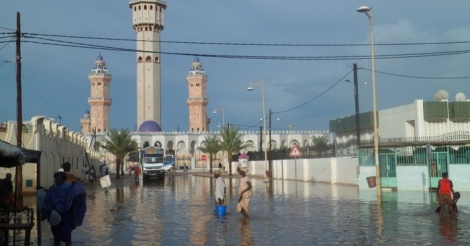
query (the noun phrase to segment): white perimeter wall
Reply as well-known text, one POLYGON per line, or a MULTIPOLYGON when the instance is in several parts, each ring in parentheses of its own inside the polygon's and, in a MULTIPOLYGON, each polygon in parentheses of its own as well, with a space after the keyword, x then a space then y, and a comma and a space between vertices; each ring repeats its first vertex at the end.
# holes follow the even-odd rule
MULTIPOLYGON (((321 182, 337 184, 357 185, 357 158, 343 157, 345 158, 332 158, 308 159, 272 160, 272 178, 277 179, 294 180, 316 182, 321 182)), ((249 161, 249 175, 265 176, 265 161, 249 161)), ((235 162, 232 165, 232 173, 236 173, 236 169, 239 163, 235 162)))
MULTIPOLYGON (((374 197, 375 187, 369 188, 367 181, 367 177, 376 177, 376 166, 358 166, 357 158, 345 157, 340 158, 303 159, 275 160, 272 161, 272 176, 274 180, 294 180, 310 182, 319 182, 335 184, 357 185, 360 190, 371 190, 371 197, 374 197)), ((398 166, 396 170, 397 176, 397 190, 404 191, 429 191, 429 175, 427 166, 398 166)), ((470 191, 470 180, 467 175, 470 173, 470 165, 456 165, 454 164, 449 166, 449 177, 453 182, 455 191, 470 191)), ((249 175, 265 176, 265 165, 264 161, 249 161, 249 175)), ((238 163, 233 161, 232 168, 232 173, 237 174, 236 170, 238 163)))

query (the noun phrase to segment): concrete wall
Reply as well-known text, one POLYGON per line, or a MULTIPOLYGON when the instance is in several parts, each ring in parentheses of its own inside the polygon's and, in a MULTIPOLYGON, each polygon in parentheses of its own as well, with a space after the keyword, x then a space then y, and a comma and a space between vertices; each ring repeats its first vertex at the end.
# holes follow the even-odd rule
MULTIPOLYGON (((34 116, 31 121, 23 122, 24 125, 28 126, 28 131, 22 133, 22 146, 27 149, 42 151, 40 165, 40 174, 41 184, 37 183, 36 175, 38 168, 37 163, 28 163, 23 166, 23 182, 22 184, 24 193, 31 192, 35 192, 38 185, 48 188, 53 182, 53 173, 57 171, 66 160, 72 164, 72 168, 71 172, 83 179, 85 178, 84 171, 86 164, 94 165, 96 170, 99 170, 100 158, 100 154, 89 148, 89 142, 79 133, 72 131, 61 125, 56 123, 53 119, 48 119, 43 116, 34 116)), ((11 144, 16 145, 17 140, 16 135, 16 121, 9 121, 7 124, 7 131, 2 133, 0 136, 2 140, 11 144)), ((0 168, 0 178, 4 177, 6 173, 11 173, 15 178, 15 168, 0 168)))
MULTIPOLYGON (((397 178, 397 190, 404 191, 429 191, 429 174, 427 166, 398 166, 396 170, 397 178)), ((470 191, 470 180, 468 177, 468 173, 470 173, 470 165, 459 165, 453 164, 449 166, 449 177, 453 182, 455 191, 470 191)), ((377 188, 369 188, 367 182, 367 177, 372 176, 376 176, 375 166, 363 166, 359 167, 359 171, 357 182, 360 190, 374 190, 377 188)))
POLYGON ((399 166, 396 168, 397 180, 397 187, 400 191, 405 190, 415 190, 413 191, 419 190, 428 191, 430 185, 429 174, 427 166, 399 166))
MULTIPOLYGON (((272 160, 272 175, 273 179, 292 180, 311 182, 320 182, 338 184, 357 185, 357 158, 344 157, 340 158, 328 158, 304 159, 272 160)), ((250 161, 249 163, 250 173, 248 174, 263 176, 265 175, 264 161, 250 161)), ((235 174, 238 163, 234 162, 232 166, 235 174)))

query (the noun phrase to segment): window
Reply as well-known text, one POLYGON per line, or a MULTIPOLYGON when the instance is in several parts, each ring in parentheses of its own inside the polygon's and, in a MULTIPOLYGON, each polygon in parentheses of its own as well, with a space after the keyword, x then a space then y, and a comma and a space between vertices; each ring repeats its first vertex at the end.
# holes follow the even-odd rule
POLYGON ((153 10, 153 5, 150 5, 150 10, 153 10))
POLYGON ((138 58, 138 62, 142 62, 142 57, 140 55, 138 58))
POLYGON ((158 55, 155 59, 155 62, 158 63, 159 63, 159 59, 158 55))
POLYGON ((146 25, 145 27, 145 31, 148 31, 148 27, 146 25))
POLYGON ((134 7, 134 11, 138 10, 137 9, 135 5, 134 7))
POLYGON ((101 82, 98 82, 98 85, 101 85, 101 82))
POLYGON ((151 61, 151 57, 149 56, 146 57, 146 62, 150 62, 151 61))
POLYGON ((144 10, 147 10, 147 5, 144 5, 144 10))
POLYGON ((141 6, 139 6, 138 9, 141 10, 141 6))

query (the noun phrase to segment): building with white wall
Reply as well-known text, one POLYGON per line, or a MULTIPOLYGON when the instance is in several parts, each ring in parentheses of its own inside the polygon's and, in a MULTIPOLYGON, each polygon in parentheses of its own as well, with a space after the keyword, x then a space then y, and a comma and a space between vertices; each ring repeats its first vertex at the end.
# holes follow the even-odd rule
MULTIPOLYGON (((449 101, 446 91, 442 90, 435 94, 435 101, 426 102, 419 99, 410 104, 383 110, 378 112, 379 156, 380 175, 382 187, 394 189, 418 189, 425 190, 437 188, 437 182, 446 171, 454 182, 455 186, 464 189, 470 189, 470 183, 464 174, 470 172, 470 103, 462 94, 458 94, 455 101, 449 101)), ((356 132, 355 115, 341 118, 330 121, 330 130, 335 135, 338 156, 357 156, 360 168, 358 176, 358 184, 362 187, 366 187, 366 177, 376 176, 373 146, 373 129, 371 125, 371 112, 360 114, 361 143, 357 145, 355 130, 356 132)))

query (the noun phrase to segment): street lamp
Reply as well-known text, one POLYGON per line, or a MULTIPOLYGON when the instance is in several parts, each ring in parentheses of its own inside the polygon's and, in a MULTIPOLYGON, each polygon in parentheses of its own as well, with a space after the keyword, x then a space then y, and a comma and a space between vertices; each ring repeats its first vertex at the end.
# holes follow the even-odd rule
MULTIPOLYGON (((265 142, 267 141, 266 124, 265 104, 264 85, 264 81, 262 78, 261 82, 259 82, 249 83, 249 87, 247 89, 248 91, 252 91, 254 90, 253 86, 259 86, 261 89, 262 96, 263 118, 263 131, 265 144, 264 149, 264 154, 265 170, 268 171, 267 152, 268 144, 265 142)), ((266 179, 268 179, 269 178, 266 172, 266 179)))
POLYGON ((295 126, 295 124, 289 124, 288 126, 290 130, 291 132, 295 126))
POLYGON ((370 24, 371 49, 372 76, 372 82, 373 104, 373 110, 374 144, 375 163, 376 167, 376 177, 377 197, 381 197, 380 169, 379 160, 378 134, 377 125, 377 120, 376 97, 376 92, 375 69, 375 61, 374 44, 373 27, 373 23, 372 8, 366 6, 362 6, 357 9, 357 12, 361 13, 365 13, 365 15, 369 18, 370 24))
POLYGON ((213 112, 215 114, 217 114, 220 110, 222 113, 222 126, 224 126, 224 107, 220 107, 222 108, 215 108, 213 112))

